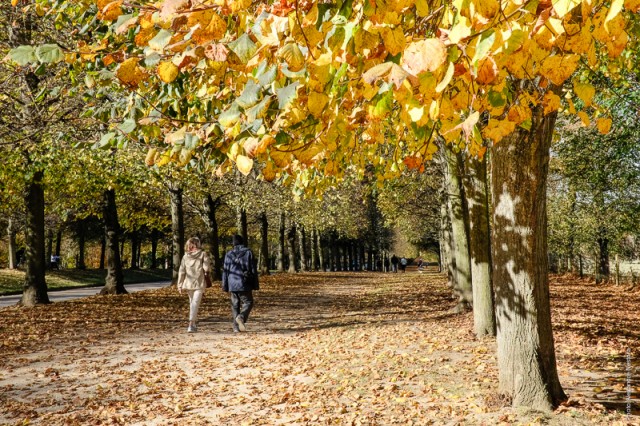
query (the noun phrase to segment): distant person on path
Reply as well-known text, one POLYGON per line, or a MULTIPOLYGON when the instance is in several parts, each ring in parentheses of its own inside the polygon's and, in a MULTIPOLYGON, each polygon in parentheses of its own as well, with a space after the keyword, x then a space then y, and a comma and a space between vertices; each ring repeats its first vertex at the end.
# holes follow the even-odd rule
POLYGON ((398 273, 398 261, 399 261, 396 255, 394 254, 391 258, 391 264, 392 272, 398 273))
POLYGON ((190 304, 189 323, 187 332, 192 333, 197 331, 197 319, 199 307, 206 287, 204 275, 211 270, 210 261, 208 254, 202 250, 200 240, 196 237, 192 237, 185 243, 185 252, 180 265, 177 286, 180 294, 184 289, 189 296, 190 304))
POLYGON ((384 268, 383 272, 389 272, 390 270, 390 261, 388 256, 385 256, 384 259, 384 268))
POLYGON ((231 301, 233 332, 246 331, 246 323, 253 305, 253 299, 252 290, 259 290, 258 274, 252 251, 244 245, 244 241, 241 235, 235 235, 233 238, 233 249, 226 253, 223 266, 222 281, 222 290, 230 293, 231 301))
POLYGON ((405 273, 407 264, 408 263, 406 258, 403 256, 400 260, 400 270, 405 273))

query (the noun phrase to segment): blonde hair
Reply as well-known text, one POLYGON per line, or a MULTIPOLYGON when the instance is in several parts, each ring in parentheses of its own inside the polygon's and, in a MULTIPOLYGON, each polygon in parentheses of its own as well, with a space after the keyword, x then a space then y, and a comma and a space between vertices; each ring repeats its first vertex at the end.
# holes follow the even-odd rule
POLYGON ((200 249, 201 247, 201 243, 198 237, 192 237, 187 240, 187 241, 185 245, 185 252, 189 252, 200 249))

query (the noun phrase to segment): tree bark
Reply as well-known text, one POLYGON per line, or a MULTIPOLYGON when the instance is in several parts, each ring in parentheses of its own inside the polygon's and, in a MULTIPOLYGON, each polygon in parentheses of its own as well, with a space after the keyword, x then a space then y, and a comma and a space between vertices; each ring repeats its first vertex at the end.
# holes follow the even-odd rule
POLYGON ((52 264, 51 259, 53 252, 53 232, 50 228, 47 231, 46 243, 45 264, 46 264, 48 269, 52 269, 52 264))
POLYGON ((310 244, 311 267, 312 272, 313 271, 317 271, 318 270, 317 265, 317 243, 316 232, 317 232, 315 227, 316 226, 312 227, 310 239, 311 239, 310 244))
POLYGON ((550 411, 567 398, 558 379, 552 331, 548 280, 546 190, 550 144, 556 118, 555 114, 544 115, 539 105, 533 112, 530 132, 520 128, 495 145, 491 154, 492 218, 492 242, 493 278, 496 299, 497 349, 500 391, 511 396, 514 406, 525 406, 544 411, 550 411))
POLYGON ((86 228, 85 219, 80 219, 77 225, 78 227, 78 261, 76 267, 76 269, 82 270, 86 269, 85 258, 85 252, 86 232, 86 228))
POLYGON ((289 259, 289 263, 288 272, 290 273, 294 273, 297 271, 296 266, 295 246, 296 228, 295 224, 292 224, 287 234, 287 247, 289 259))
POLYGON ((495 321, 491 272, 490 239, 488 194, 487 187, 487 162, 486 155, 483 159, 471 158, 467 161, 467 173, 465 181, 469 216, 469 231, 473 300, 474 330, 477 337, 488 336, 495 336, 495 321))
POLYGON ((248 239, 248 231, 247 216, 246 211, 243 207, 238 207, 237 212, 237 230, 238 234, 242 236, 246 246, 248 247, 249 244, 248 239))
POLYGON ((17 257, 16 238, 16 231, 13 225, 14 225, 13 220, 9 217, 7 226, 8 244, 8 259, 9 269, 16 269, 18 261, 17 257))
POLYGON ((184 243, 185 243, 184 228, 183 189, 174 183, 169 188, 171 203, 172 233, 172 285, 177 284, 179 269, 182 258, 184 254, 184 243))
MULTIPOLYGON (((603 282, 608 282, 610 275, 609 249, 608 247, 609 243, 609 239, 605 236, 601 236, 597 239, 598 249, 599 249, 598 256, 598 275, 603 282)), ((604 233, 607 231, 602 231, 600 232, 604 233)))
POLYGON ((297 225, 298 239, 299 251, 300 265, 300 269, 302 272, 306 272, 308 268, 307 267, 306 244, 306 237, 303 225, 297 225))
POLYGON ((44 189, 42 181, 44 177, 43 171, 37 170, 26 184, 25 199, 26 208, 25 263, 25 280, 20 304, 24 306, 33 306, 37 304, 45 304, 50 302, 48 297, 45 276, 46 265, 45 256, 45 208, 44 189))
POLYGON ((278 245, 277 270, 279 272, 284 272, 284 267, 285 245, 285 213, 281 212, 280 216, 278 236, 278 245))
POLYGON ((208 193, 204 201, 205 219, 208 233, 209 251, 212 256, 213 266, 213 271, 212 280, 222 280, 222 263, 220 253, 220 246, 219 231, 216 213, 218 208, 221 204, 221 197, 214 198, 208 193))
POLYGON ((325 265, 324 252, 322 244, 322 240, 319 232, 316 231, 316 237, 318 252, 319 269, 324 272, 325 270, 325 265))
POLYGON ((107 274, 104 287, 99 294, 124 294, 128 293, 124 286, 124 281, 122 264, 120 256, 119 239, 120 228, 118 219, 115 192, 115 189, 109 189, 104 192, 103 209, 103 216, 105 228, 106 254, 106 258, 107 274))
POLYGON ((131 246, 131 258, 130 269, 138 269, 139 265, 138 264, 138 256, 139 234, 139 230, 133 230, 130 235, 131 241, 130 240, 131 246))
POLYGON ((262 212, 260 216, 261 245, 261 250, 262 254, 260 263, 259 267, 259 271, 261 275, 269 275, 269 252, 268 229, 268 219, 266 213, 262 212))
POLYGON ((106 247, 106 234, 103 234, 101 240, 101 249, 100 260, 99 269, 104 269, 105 267, 106 247))
POLYGON ((445 197, 441 206, 441 240, 440 244, 441 248, 441 258, 444 265, 443 266, 447 272, 448 285, 453 290, 456 286, 455 282, 456 278, 455 271, 455 260, 453 257, 453 252, 451 234, 450 214, 449 213, 448 202, 445 197))
POLYGON ((157 257, 158 235, 158 230, 154 228, 154 229, 151 230, 151 251, 150 258, 151 256, 150 263, 151 261, 150 268, 151 269, 156 269, 157 267, 157 257))
POLYGON ((61 254, 61 249, 62 235, 62 231, 63 230, 59 229, 56 235, 55 255, 58 256, 62 255, 61 254))
POLYGON ((443 150, 446 161, 446 171, 445 176, 447 201, 450 217, 453 258, 455 259, 455 271, 454 290, 460 299, 455 311, 460 312, 472 307, 473 301, 473 294, 471 276, 471 268, 469 254, 469 243, 467 230, 468 218, 464 197, 464 192, 460 178, 459 159, 459 155, 454 154, 447 146, 443 150))

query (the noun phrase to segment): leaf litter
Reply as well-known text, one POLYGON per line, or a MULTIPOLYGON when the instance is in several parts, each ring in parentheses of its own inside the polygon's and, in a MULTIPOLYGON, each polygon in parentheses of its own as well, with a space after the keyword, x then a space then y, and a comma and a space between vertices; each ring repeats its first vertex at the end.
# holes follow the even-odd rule
POLYGON ((638 424, 638 416, 624 417, 628 351, 631 362, 632 401, 638 405, 639 292, 615 286, 599 286, 570 277, 552 276, 551 288, 556 347, 561 380, 570 399, 551 415, 514 409, 497 392, 496 345, 492 338, 476 339, 472 332, 472 314, 451 314, 455 302, 442 275, 409 273, 403 274, 345 273, 282 274, 264 277, 246 333, 232 334, 228 298, 216 288, 208 290, 201 307, 199 333, 186 334, 187 298, 172 287, 120 296, 97 296, 27 309, 18 307, 1 308, 0 385, 0 424, 91 425, 299 425, 558 424, 638 424))

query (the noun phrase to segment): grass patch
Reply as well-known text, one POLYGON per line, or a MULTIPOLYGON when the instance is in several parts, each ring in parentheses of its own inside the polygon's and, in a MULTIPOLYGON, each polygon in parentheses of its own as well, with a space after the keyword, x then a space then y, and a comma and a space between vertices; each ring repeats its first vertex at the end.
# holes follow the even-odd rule
MULTIPOLYGON (((102 269, 93 269, 81 270, 70 269, 66 270, 59 270, 47 271, 46 276, 47 286, 49 290, 60 290, 70 288, 79 287, 100 286, 104 285, 106 274, 106 270, 102 269)), ((172 270, 151 270, 147 269, 139 270, 131 270, 127 269, 123 271, 124 273, 124 284, 149 282, 170 280, 172 275, 172 270)), ((16 270, 0 269, 0 295, 20 294, 23 289, 25 271, 16 270)))

